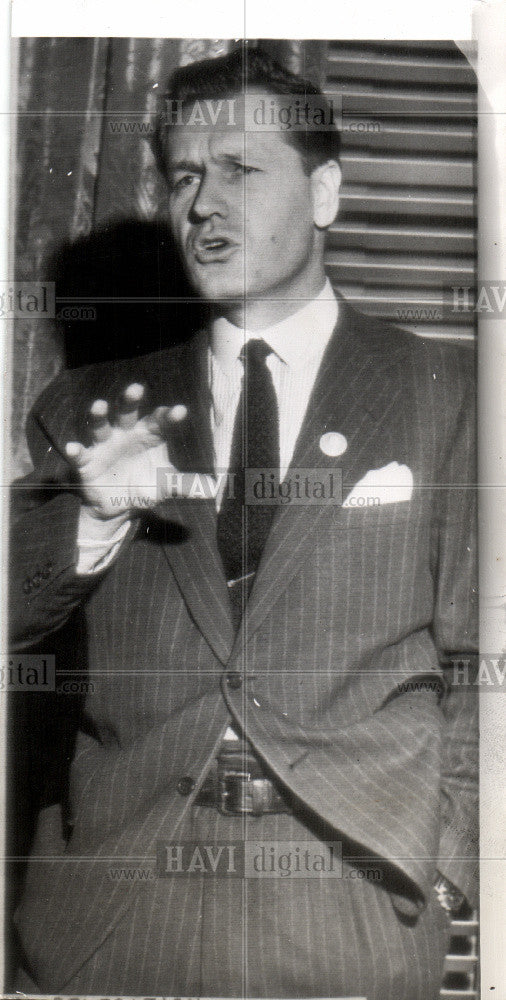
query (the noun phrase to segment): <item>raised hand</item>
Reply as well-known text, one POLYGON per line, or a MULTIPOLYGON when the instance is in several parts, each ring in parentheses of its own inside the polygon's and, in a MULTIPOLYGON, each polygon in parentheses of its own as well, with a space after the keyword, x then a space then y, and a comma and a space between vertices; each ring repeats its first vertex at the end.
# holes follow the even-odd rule
MULTIPOLYGON (((140 419, 138 411, 144 396, 144 386, 134 382, 124 390, 118 415, 111 422, 107 401, 100 399, 95 400, 90 409, 89 416, 92 440, 91 447, 86 447, 78 442, 68 442, 65 447, 66 454, 78 473, 84 502, 94 516, 104 520, 121 517, 125 519, 161 501, 159 469, 177 472, 169 459, 165 435, 167 424, 184 420, 187 414, 186 406, 178 405, 171 407, 162 406, 140 419)), ((186 495, 183 487, 180 495, 186 495)))

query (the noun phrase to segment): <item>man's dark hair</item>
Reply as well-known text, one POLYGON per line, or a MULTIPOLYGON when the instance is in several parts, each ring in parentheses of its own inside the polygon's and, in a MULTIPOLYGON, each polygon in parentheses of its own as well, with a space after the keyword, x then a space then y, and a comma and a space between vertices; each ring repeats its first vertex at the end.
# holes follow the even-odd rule
POLYGON ((308 175, 318 166, 332 159, 338 160, 340 143, 338 131, 333 121, 332 111, 327 99, 320 89, 308 80, 290 72, 272 58, 258 46, 250 48, 243 45, 224 56, 198 61, 175 70, 162 97, 160 110, 156 120, 152 146, 160 169, 165 175, 167 168, 167 147, 173 121, 167 110, 174 107, 174 102, 182 102, 182 107, 188 107, 194 102, 229 98, 246 92, 254 88, 273 95, 294 95, 302 100, 318 96, 318 108, 323 109, 326 125, 325 129, 317 129, 310 125, 282 131, 284 139, 300 153, 305 171, 308 175))

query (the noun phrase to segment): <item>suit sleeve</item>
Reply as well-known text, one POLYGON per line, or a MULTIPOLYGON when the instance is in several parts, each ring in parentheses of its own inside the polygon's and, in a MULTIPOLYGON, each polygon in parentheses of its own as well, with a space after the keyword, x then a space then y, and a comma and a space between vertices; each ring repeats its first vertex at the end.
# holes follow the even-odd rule
POLYGON ((77 539, 81 504, 77 481, 73 478, 72 469, 62 453, 63 442, 81 437, 74 423, 76 405, 71 389, 72 377, 64 374, 46 390, 30 415, 27 426, 27 437, 34 468, 33 472, 14 483, 11 489, 11 506, 9 559, 10 565, 9 616, 11 648, 12 652, 29 648, 63 626, 71 614, 102 578, 103 573, 76 575, 78 557, 77 539), (53 415, 52 423, 58 425, 58 442, 45 417, 45 412, 53 415))
POLYGON ((478 700, 477 687, 469 682, 473 674, 468 668, 470 661, 477 658, 478 644, 477 558, 477 488, 475 422, 475 382, 470 378, 461 406, 454 434, 441 467, 438 506, 436 557, 436 595, 434 619, 434 635, 447 683, 446 695, 443 703, 444 725, 441 801, 441 830, 438 870, 464 893, 471 905, 477 905, 478 829, 478 700))

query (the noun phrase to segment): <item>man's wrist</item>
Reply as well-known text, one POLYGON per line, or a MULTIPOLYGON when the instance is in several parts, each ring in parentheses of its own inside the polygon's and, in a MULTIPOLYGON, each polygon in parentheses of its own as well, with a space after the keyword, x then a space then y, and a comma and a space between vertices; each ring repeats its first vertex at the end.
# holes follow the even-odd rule
POLYGON ((95 540, 105 540, 113 536, 120 525, 131 519, 132 512, 128 510, 121 511, 116 515, 109 517, 104 517, 92 507, 83 503, 80 510, 79 529, 79 535, 86 533, 86 537, 95 540))
POLYGON ((80 512, 77 541, 77 560, 76 571, 78 575, 84 575, 106 569, 117 553, 130 527, 130 519, 128 513, 122 512, 117 517, 105 519, 96 516, 89 507, 83 505, 80 512))
POLYGON ((106 536, 108 532, 107 528, 102 529, 99 525, 104 525, 109 526, 109 533, 111 533, 117 525, 131 519, 134 514, 133 509, 126 507, 121 508, 116 512, 109 514, 104 513, 95 507, 90 503, 82 500, 81 513, 82 521, 89 525, 92 533, 96 532, 97 536, 106 536))

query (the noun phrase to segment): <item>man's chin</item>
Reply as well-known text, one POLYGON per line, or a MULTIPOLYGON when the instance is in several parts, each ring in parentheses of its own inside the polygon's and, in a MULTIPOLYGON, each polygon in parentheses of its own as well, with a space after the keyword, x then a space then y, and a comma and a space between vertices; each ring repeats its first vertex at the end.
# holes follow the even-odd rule
POLYGON ((217 280, 213 281, 198 281, 193 279, 192 283, 200 298, 206 301, 215 302, 226 302, 243 301, 247 293, 247 289, 243 281, 230 282, 217 280))
POLYGON ((187 262, 187 272, 190 282, 201 299, 213 302, 243 300, 248 291, 244 273, 243 261, 238 259, 238 255, 234 255, 233 259, 229 261, 210 263, 203 265, 198 264, 194 259, 187 262))

